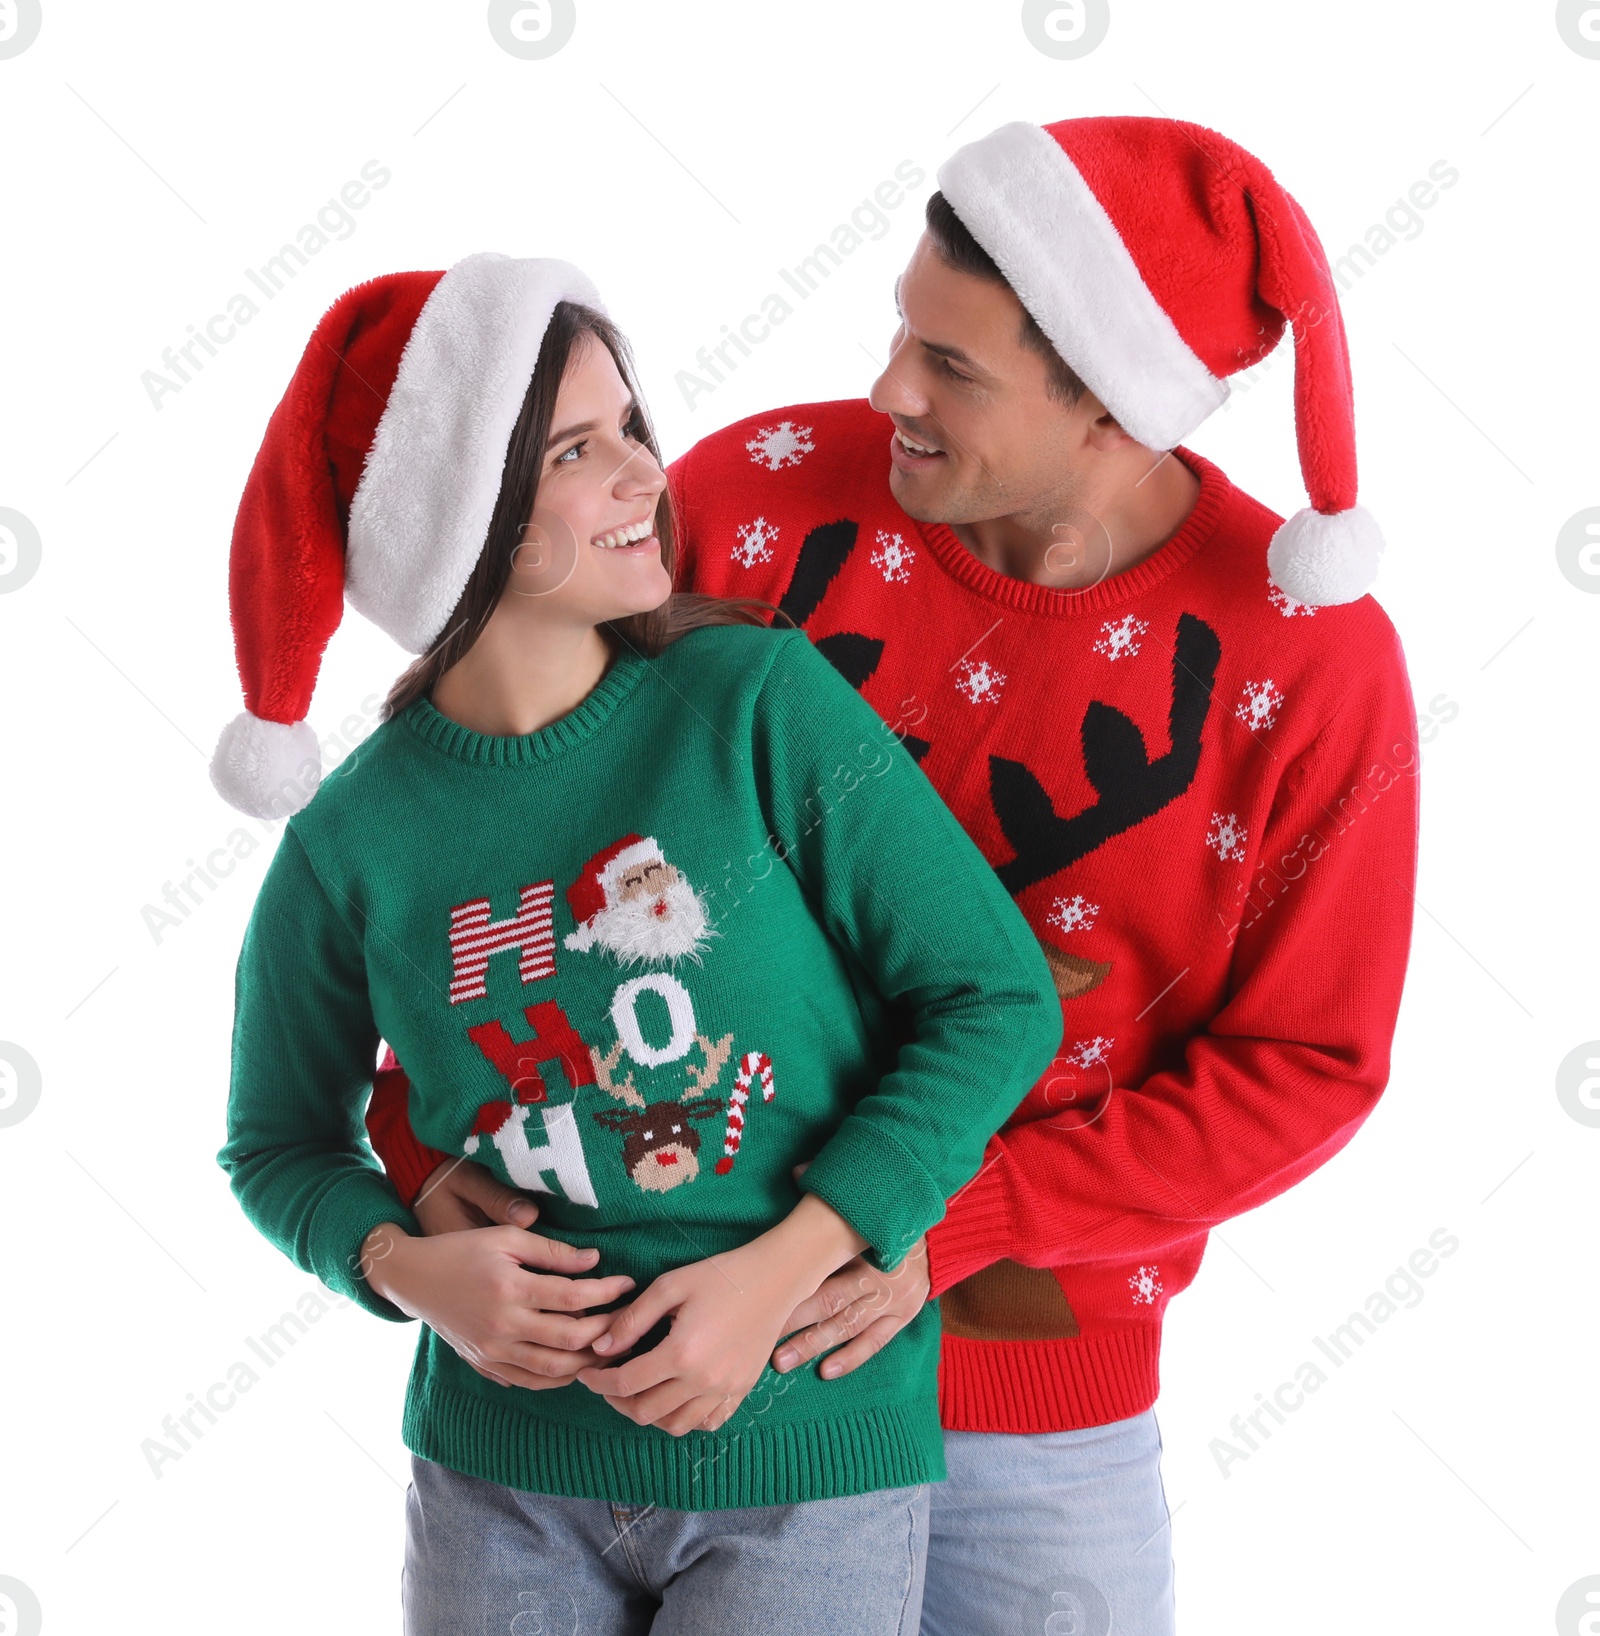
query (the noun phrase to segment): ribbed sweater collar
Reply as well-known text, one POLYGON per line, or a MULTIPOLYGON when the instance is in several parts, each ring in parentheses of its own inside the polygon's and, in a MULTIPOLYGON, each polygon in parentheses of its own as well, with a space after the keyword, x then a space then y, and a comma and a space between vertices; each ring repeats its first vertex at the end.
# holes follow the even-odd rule
POLYGON ((475 732, 444 715, 426 697, 414 701, 401 715, 399 720, 427 744, 461 762, 490 767, 527 767, 550 760, 593 738, 632 693, 649 663, 639 652, 623 648, 595 688, 571 711, 539 730, 525 735, 492 735, 475 732))
POLYGON ((1056 589, 1000 573, 973 554, 946 524, 922 523, 919 529, 937 560, 957 582, 1000 605, 1022 612, 1071 617, 1105 611, 1149 591, 1189 560, 1213 538, 1234 489, 1219 467, 1181 447, 1172 452, 1200 478, 1200 494, 1178 530, 1151 555, 1133 567, 1082 590, 1056 589))

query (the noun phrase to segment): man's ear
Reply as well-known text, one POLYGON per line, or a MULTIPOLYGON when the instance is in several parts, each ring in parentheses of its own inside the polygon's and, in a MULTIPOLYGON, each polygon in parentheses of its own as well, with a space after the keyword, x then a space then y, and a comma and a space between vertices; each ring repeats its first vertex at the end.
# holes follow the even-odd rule
POLYGON ((1086 392, 1079 407, 1086 412, 1088 423, 1085 438, 1088 445, 1100 453, 1114 453, 1135 442, 1098 399, 1086 392))

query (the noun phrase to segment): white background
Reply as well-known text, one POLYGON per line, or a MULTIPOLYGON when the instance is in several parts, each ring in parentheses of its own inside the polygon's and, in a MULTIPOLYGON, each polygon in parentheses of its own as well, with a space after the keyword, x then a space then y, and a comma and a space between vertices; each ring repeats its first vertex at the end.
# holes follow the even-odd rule
MULTIPOLYGON (((1564 44, 1551 4, 1114 0, 1107 38, 1082 60, 1051 60, 1025 38, 1016 4, 579 4, 575 36, 549 60, 517 60, 494 42, 481 4, 45 4, 37 42, 0 66, 0 504, 30 518, 43 543, 39 572, 0 594, 4 870, 0 1034, 40 1064, 38 1108, 0 1130, 1 1572, 30 1586, 50 1632, 396 1629, 406 1456, 397 1429, 415 1330, 336 1310, 269 1370, 245 1346, 313 1285, 248 1228, 213 1158, 222 1140, 234 956, 271 844, 212 793, 205 758, 238 700, 225 597, 228 531, 250 460, 317 315, 347 286, 382 271, 443 266, 476 249, 568 257, 593 274, 635 346, 667 452, 760 407, 864 392, 893 326, 891 292, 942 157, 1005 119, 1158 111, 1217 127, 1267 160, 1338 256, 1443 159, 1461 178, 1347 293, 1366 501, 1390 538, 1378 594, 1401 631, 1426 732, 1420 907, 1390 1091, 1349 1149, 1291 1195, 1226 1226, 1167 1324, 1160 1416, 1185 1631, 1549 1630, 1563 1591, 1600 1568, 1595 1211, 1600 1131, 1567 1114, 1555 1093, 1560 1060, 1596 1035, 1595 640, 1600 604, 1557 570, 1557 530, 1600 497, 1594 403, 1598 62, 1564 44), (730 379, 689 409, 673 379, 908 158, 928 178, 730 379), (180 391, 153 406, 140 380, 372 159, 393 181, 180 391), (1224 1476, 1212 1444, 1441 1226, 1461 1247, 1319 1392, 1224 1476), (140 1444, 244 1358, 262 1379, 156 1477, 140 1444), (143 910, 242 826, 262 844, 158 943, 143 910)), ((1299 507, 1287 350, 1190 441, 1277 511, 1299 507)), ((334 640, 311 719, 326 734, 393 678, 404 655, 355 619, 334 640)))

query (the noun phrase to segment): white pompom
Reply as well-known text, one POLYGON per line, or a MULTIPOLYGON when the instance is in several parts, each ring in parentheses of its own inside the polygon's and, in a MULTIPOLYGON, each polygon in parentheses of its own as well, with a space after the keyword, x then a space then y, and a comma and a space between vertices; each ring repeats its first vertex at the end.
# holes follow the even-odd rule
POLYGON ((252 817, 284 819, 306 807, 320 784, 320 745, 306 721, 284 724, 263 720, 245 711, 224 728, 212 760, 210 772, 213 785, 229 804, 252 817))
POLYGON ((1274 535, 1268 551, 1269 574, 1274 583, 1296 601, 1313 606, 1337 605, 1355 601, 1367 592, 1376 580, 1380 556, 1386 545, 1376 521, 1366 509, 1359 506, 1328 515, 1311 509, 1300 510, 1281 525, 1274 535))

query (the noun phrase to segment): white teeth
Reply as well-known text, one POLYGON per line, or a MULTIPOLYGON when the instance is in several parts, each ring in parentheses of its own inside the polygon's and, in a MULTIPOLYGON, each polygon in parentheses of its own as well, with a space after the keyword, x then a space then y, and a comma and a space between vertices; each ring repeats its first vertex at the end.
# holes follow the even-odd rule
POLYGON ((603 549, 613 549, 649 538, 653 531, 653 521, 648 518, 640 522, 595 538, 592 543, 597 547, 603 549))
POLYGON ((926 455, 943 452, 933 448, 922 446, 911 441, 904 433, 897 430, 897 436, 904 449, 914 455, 926 455))

